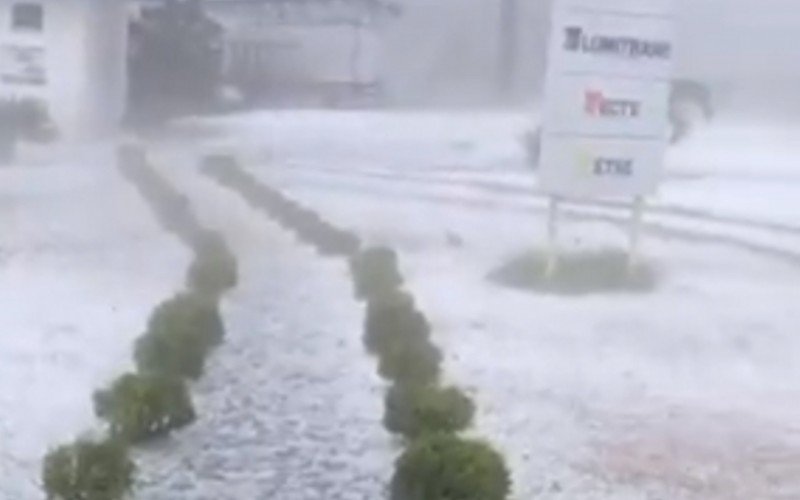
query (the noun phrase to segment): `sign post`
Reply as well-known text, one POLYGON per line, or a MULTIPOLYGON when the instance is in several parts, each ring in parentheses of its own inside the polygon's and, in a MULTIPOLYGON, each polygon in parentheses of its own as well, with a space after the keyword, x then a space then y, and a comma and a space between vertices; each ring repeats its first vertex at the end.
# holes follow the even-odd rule
MULTIPOLYGON (((550 224, 556 224, 557 199, 572 198, 582 199, 619 198, 633 199, 630 258, 632 265, 638 256, 645 197, 654 193, 660 180, 668 139, 669 100, 674 49, 672 0, 555 0, 550 38, 540 159, 539 185, 551 196, 550 224)), ((548 231, 551 240, 558 232, 551 227, 548 231)), ((556 250, 557 246, 552 240, 549 247, 556 250)))
POLYGON ((548 221, 548 243, 545 268, 545 277, 549 279, 555 275, 557 270, 559 253, 558 248, 558 236, 559 200, 557 196, 549 196, 548 221))
POLYGON ((645 209, 645 198, 640 196, 634 199, 630 233, 630 238, 629 259, 628 264, 629 270, 633 270, 639 262, 640 255, 641 237, 644 211, 645 209))

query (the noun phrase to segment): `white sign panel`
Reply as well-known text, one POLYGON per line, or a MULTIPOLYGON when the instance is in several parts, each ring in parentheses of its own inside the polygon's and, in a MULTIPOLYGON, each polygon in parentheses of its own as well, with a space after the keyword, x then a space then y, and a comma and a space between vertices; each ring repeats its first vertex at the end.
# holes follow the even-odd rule
POLYGON ((540 182, 544 190, 557 195, 586 197, 637 196, 653 193, 658 184, 667 142, 670 81, 674 48, 670 0, 559 0, 554 9, 550 46, 540 164, 540 182))
POLYGON ((46 84, 46 76, 44 56, 45 52, 43 47, 33 45, 5 44, 0 47, 0 81, 5 84, 42 86, 46 84))

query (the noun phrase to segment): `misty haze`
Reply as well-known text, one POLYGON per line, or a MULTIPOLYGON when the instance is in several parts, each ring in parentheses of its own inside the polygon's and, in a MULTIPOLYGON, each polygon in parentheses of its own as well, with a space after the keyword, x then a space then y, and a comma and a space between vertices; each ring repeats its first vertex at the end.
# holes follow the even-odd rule
POLYGON ((800 500, 800 149, 800 2, 788 0, 0 0, 0 437, 0 500, 800 500))

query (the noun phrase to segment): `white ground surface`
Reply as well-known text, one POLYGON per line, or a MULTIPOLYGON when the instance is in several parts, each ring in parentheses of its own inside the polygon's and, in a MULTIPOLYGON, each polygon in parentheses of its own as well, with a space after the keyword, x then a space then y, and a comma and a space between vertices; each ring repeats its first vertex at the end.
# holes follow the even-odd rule
POLYGON ((362 307, 353 298, 345 261, 323 259, 248 206, 236 194, 197 174, 194 160, 181 151, 176 154, 161 154, 157 160, 179 189, 190 196, 203 223, 224 232, 239 260, 242 281, 226 300, 224 312, 229 337, 211 362, 210 369, 196 388, 199 422, 166 443, 140 454, 143 479, 138 498, 149 500, 228 500, 274 498, 284 500, 373 500, 381 497, 390 472, 395 450, 382 426, 383 390, 372 359, 367 357, 361 343, 362 307))
POLYGON ((49 448, 70 441, 79 433, 96 428, 91 401, 91 393, 131 366, 131 341, 142 332, 149 309, 172 293, 180 283, 189 257, 177 243, 159 229, 138 194, 118 175, 110 151, 70 151, 68 164, 48 165, 41 163, 0 169, 0 326, 0 500, 24 500, 40 498, 38 484, 42 458, 49 448))
MULTIPOLYGON (((352 227, 372 242, 392 244, 400 250, 411 287, 434 320, 453 381, 473 389, 482 411, 477 433, 499 444, 514 467, 517 498, 622 499, 787 499, 800 497, 800 456, 798 336, 800 286, 800 232, 792 225, 800 204, 800 172, 793 169, 800 129, 718 125, 671 153, 667 179, 648 220, 647 257, 660 273, 659 287, 650 294, 562 298, 507 290, 486 280, 487 274, 512 256, 543 244, 542 203, 516 141, 527 125, 525 117, 499 114, 415 115, 280 113, 238 117, 219 127, 230 136, 213 141, 221 148, 244 149, 251 169, 267 182, 280 186, 342 225, 352 227), (447 243, 455 235, 464 242, 461 246, 447 243)), ((624 248, 625 236, 620 209, 580 206, 573 210, 562 238, 568 251, 602 247, 624 248)))
MULTIPOLYGON (((179 188, 190 196, 204 222, 223 231, 241 260, 242 284, 224 304, 229 338, 210 363, 207 375, 194 388, 200 419, 194 426, 166 441, 136 452, 140 473, 135 498, 142 500, 232 500, 257 498, 370 500, 381 497, 396 449, 381 425, 383 383, 377 378, 373 361, 365 355, 360 339, 363 310, 350 294, 345 263, 321 259, 244 205, 238 197, 187 169, 184 173, 174 167, 195 164, 179 153, 179 163, 168 157, 160 162, 179 188)), ((69 441, 81 433, 98 429, 91 405, 91 392, 131 367, 132 341, 141 333, 152 308, 180 288, 191 256, 157 225, 149 209, 133 188, 117 174, 110 152, 90 150, 66 165, 19 166, 0 172, 3 187, 0 220, 5 228, 0 265, 0 291, 4 303, 0 341, 0 500, 41 499, 38 483, 42 457, 49 448, 69 441)))
MULTIPOLYGON (((475 433, 494 442, 508 458, 514 474, 516 499, 713 500, 784 500, 800 498, 799 358, 800 232, 793 217, 800 210, 799 128, 719 124, 672 153, 667 180, 647 221, 646 255, 659 271, 659 285, 653 293, 569 298, 512 291, 487 280, 485 275, 510 258, 543 243, 543 205, 517 142, 530 121, 523 114, 398 114, 285 112, 257 114, 192 125, 188 140, 164 144, 157 159, 209 225, 225 231, 241 261, 243 281, 224 304, 229 337, 195 390, 201 418, 195 426, 137 454, 143 470, 137 498, 146 500, 199 499, 361 500, 380 498, 395 449, 380 424, 382 394, 373 364, 360 345, 361 310, 350 297, 344 263, 315 256, 233 195, 195 173, 192 157, 198 149, 232 148, 243 153, 251 171, 376 243, 390 243, 399 250, 410 287, 435 324, 437 342, 445 349, 448 378, 473 392, 481 410, 475 433)), ((130 366, 130 341, 139 333, 152 306, 171 294, 181 282, 189 255, 158 228, 138 195, 109 167, 110 157, 92 154, 64 166, 16 168, 0 172, 0 219, 5 235, 0 242, 0 291, 3 295, 0 340, 0 500, 35 499, 40 459, 47 448, 93 426, 90 392, 130 366)), ((615 207, 573 206, 561 237, 568 251, 625 245, 624 212, 615 207)))

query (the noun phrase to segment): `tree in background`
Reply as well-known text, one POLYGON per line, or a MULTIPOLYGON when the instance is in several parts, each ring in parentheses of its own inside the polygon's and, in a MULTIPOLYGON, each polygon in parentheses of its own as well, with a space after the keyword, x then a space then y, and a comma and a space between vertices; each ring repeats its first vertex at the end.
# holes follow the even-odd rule
POLYGON ((214 107, 222 83, 222 27, 207 15, 199 0, 166 0, 163 5, 143 9, 140 17, 130 23, 129 85, 128 119, 134 125, 158 124, 177 116, 208 111, 214 107))

